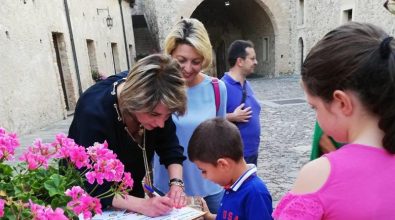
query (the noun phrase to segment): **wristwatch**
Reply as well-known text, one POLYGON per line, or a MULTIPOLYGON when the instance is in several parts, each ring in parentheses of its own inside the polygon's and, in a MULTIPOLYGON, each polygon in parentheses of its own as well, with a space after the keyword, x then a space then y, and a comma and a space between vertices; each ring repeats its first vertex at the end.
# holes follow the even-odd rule
POLYGON ((178 186, 182 188, 184 191, 184 184, 183 180, 182 180, 178 178, 173 178, 169 180, 169 187, 173 186, 174 185, 178 186))

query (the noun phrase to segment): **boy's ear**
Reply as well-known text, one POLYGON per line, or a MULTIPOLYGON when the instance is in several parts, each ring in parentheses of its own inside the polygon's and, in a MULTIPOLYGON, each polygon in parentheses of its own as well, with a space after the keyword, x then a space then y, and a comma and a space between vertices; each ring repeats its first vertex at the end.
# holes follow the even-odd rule
POLYGON ((225 158, 221 158, 217 160, 217 167, 220 168, 227 168, 229 167, 229 163, 228 160, 225 159, 225 158))
POLYGON ((351 97, 350 94, 341 90, 335 90, 333 94, 333 100, 336 106, 337 107, 338 107, 343 114, 347 116, 350 116, 353 111, 353 102, 351 97))

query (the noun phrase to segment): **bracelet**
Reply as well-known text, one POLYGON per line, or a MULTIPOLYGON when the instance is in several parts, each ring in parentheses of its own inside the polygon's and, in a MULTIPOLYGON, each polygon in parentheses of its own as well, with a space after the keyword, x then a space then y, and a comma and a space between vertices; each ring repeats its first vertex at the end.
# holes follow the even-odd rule
POLYGON ((178 182, 184 184, 183 180, 178 178, 173 178, 169 180, 169 184, 173 182, 178 182))
POLYGON ((183 180, 176 178, 172 178, 169 182, 169 187, 173 186, 173 185, 181 187, 183 190, 184 192, 184 184, 183 180))

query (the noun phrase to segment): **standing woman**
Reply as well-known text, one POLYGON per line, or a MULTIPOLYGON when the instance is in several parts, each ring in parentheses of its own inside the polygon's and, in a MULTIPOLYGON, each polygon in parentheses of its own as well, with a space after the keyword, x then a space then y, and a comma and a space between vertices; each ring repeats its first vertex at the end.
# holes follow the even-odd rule
MULTIPOLYGON (((170 55, 178 61, 181 66, 183 78, 185 79, 187 87, 187 111, 185 115, 179 116, 173 114, 172 118, 176 126, 176 131, 181 145, 185 148, 184 155, 187 156, 187 151, 188 143, 193 132, 198 125, 207 119, 217 117, 225 117, 226 113, 226 99, 227 101, 226 87, 222 81, 218 81, 219 87, 220 100, 218 112, 216 108, 215 93, 211 77, 201 72, 210 66, 212 61, 212 48, 207 31, 202 23, 195 19, 183 19, 176 24, 165 40, 164 48, 164 52, 170 55)), ((202 196, 206 201, 211 212, 216 214, 223 194, 223 189, 218 185, 202 178, 200 170, 189 160, 184 161, 183 168, 183 177, 184 181, 177 179, 169 179, 165 167, 161 165, 164 161, 155 156, 154 165, 154 185, 161 190, 167 192, 170 186, 177 185, 185 186, 186 194, 192 196, 202 196)))

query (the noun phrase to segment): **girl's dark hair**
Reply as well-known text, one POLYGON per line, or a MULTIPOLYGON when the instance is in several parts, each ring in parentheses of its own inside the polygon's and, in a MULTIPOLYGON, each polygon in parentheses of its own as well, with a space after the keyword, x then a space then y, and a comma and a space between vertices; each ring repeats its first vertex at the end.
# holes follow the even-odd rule
POLYGON ((395 154, 395 84, 394 80, 395 76, 395 41, 384 31, 375 25, 363 23, 350 22, 331 31, 324 36, 311 50, 304 61, 301 75, 305 86, 309 94, 320 97, 327 102, 331 102, 333 98, 332 94, 336 90, 348 90, 356 92, 365 108, 373 114, 379 117, 379 127, 385 134, 382 142, 385 149, 392 154, 395 154))

